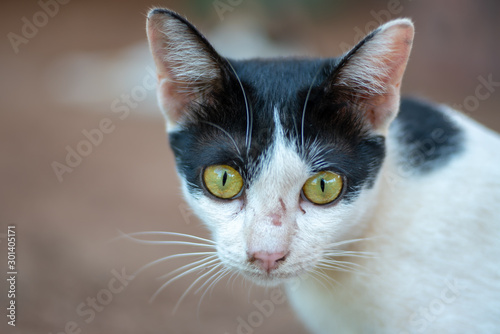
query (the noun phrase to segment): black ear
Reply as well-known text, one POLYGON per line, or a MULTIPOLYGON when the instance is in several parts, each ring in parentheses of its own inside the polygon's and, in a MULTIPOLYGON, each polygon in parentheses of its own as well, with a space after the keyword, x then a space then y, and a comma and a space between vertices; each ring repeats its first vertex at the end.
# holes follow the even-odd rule
POLYGON ((328 89, 344 98, 354 102, 359 109, 364 113, 364 117, 375 131, 385 133, 390 123, 395 117, 399 109, 401 81, 408 61, 414 34, 414 28, 412 22, 408 19, 397 19, 384 24, 366 37, 350 51, 342 57, 341 61, 332 75, 328 80, 328 89))
POLYGON ((217 89, 222 85, 223 69, 227 62, 219 55, 205 38, 192 24, 178 14, 167 9, 154 9, 149 12, 147 22, 147 33, 150 47, 156 65, 158 78, 158 97, 161 108, 167 119, 167 130, 172 131, 189 116, 188 112, 190 104, 203 101, 209 95, 212 90, 217 89))

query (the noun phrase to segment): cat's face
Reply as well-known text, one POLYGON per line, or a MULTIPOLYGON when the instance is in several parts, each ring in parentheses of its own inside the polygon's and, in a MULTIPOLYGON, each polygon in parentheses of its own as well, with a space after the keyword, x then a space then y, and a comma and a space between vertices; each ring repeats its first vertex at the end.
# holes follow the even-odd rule
POLYGON ((356 237, 362 227, 361 220, 371 206, 376 204, 376 182, 385 154, 384 135, 398 108, 401 78, 407 61, 413 35, 412 23, 407 20, 393 21, 371 34, 347 55, 340 59, 312 60, 281 59, 277 60, 230 61, 218 55, 203 37, 186 21, 174 13, 158 9, 149 13, 148 34, 158 71, 160 105, 166 116, 170 142, 175 154, 184 194, 190 205, 212 232, 220 260, 228 267, 259 283, 274 284, 312 270, 344 240, 356 237))

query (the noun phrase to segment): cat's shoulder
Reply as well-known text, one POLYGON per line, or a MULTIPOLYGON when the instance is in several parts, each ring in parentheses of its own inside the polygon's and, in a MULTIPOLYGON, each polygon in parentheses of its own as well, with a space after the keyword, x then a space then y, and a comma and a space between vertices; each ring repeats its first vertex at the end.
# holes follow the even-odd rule
POLYGON ((497 134, 477 123, 468 117, 444 105, 433 103, 422 99, 412 98, 402 98, 398 115, 392 124, 389 133, 389 139, 393 144, 401 163, 409 164, 413 171, 424 174, 443 168, 450 162, 466 155, 479 146, 475 143, 483 141, 488 137, 491 149, 500 149, 500 138, 497 134))

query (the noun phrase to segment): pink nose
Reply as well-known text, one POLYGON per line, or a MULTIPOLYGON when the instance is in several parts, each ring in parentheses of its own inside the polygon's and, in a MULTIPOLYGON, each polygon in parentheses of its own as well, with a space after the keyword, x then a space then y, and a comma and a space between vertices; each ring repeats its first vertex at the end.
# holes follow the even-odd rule
POLYGON ((278 267, 279 263, 280 262, 284 261, 286 257, 286 253, 282 252, 273 253, 261 252, 256 252, 251 255, 250 262, 254 262, 260 266, 264 270, 269 273, 272 270, 278 267))

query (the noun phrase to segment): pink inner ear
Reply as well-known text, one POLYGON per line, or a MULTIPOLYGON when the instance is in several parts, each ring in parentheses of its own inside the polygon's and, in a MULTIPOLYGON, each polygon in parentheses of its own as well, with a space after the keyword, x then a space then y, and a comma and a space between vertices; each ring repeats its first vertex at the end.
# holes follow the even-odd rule
POLYGON ((172 75, 168 72, 169 66, 165 60, 167 55, 168 47, 168 39, 162 31, 162 26, 166 19, 161 17, 160 15, 155 15, 148 18, 147 25, 147 32, 148 40, 151 52, 153 56, 155 63, 157 72, 158 82, 172 75))
POLYGON ((167 119, 167 123, 170 127, 182 121, 183 115, 185 115, 187 107, 189 103, 189 99, 183 94, 178 92, 176 85, 167 78, 163 79, 159 79, 158 92, 158 98, 162 109, 165 114, 167 119))
POLYGON ((358 97, 357 103, 361 105, 365 111, 365 116, 367 120, 375 130, 385 131, 392 120, 396 115, 399 108, 401 82, 406 66, 411 48, 413 36, 413 26, 409 20, 395 20, 386 24, 369 40, 364 43, 348 61, 339 74, 335 85, 356 91, 354 95, 358 97))
POLYGON ((390 125, 389 124, 396 115, 399 108, 401 84, 408 60, 411 49, 413 36, 413 27, 406 25, 404 26, 394 26, 389 28, 387 32, 389 34, 391 30, 395 30, 392 36, 392 51, 385 60, 385 64, 387 69, 387 73, 384 84, 388 87, 386 93, 379 98, 375 97, 373 103, 376 106, 373 112, 373 118, 372 123, 376 129, 390 125))
POLYGON ((160 106, 166 117, 168 129, 172 129, 189 116, 187 107, 195 100, 206 99, 210 91, 217 87, 221 79, 220 57, 210 44, 206 40, 192 25, 179 15, 168 12, 153 13, 148 16, 147 29, 149 44, 156 65, 158 78, 158 97, 160 106))

